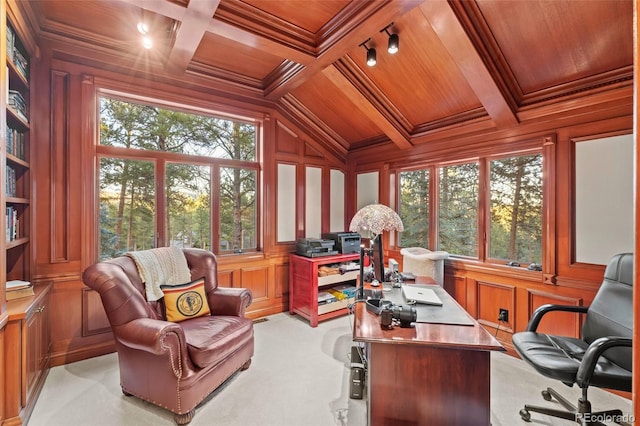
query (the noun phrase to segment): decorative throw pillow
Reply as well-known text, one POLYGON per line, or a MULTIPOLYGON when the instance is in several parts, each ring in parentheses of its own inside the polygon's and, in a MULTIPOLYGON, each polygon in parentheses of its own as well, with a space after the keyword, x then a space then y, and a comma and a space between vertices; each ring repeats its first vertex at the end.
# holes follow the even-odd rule
POLYGON ((167 321, 178 322, 188 319, 210 314, 210 309, 207 301, 204 283, 205 279, 201 278, 188 283, 174 286, 168 285, 161 285, 160 287, 164 294, 164 298, 165 310, 167 321))

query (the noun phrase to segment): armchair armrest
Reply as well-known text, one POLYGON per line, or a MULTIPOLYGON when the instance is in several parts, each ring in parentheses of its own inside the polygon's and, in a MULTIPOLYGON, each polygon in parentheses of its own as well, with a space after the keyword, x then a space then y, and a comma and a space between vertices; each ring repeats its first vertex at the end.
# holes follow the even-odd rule
POLYGON ((208 301, 213 315, 227 315, 244 317, 246 308, 252 303, 252 294, 250 290, 246 288, 238 288, 216 287, 214 291, 208 293, 208 301))
POLYGON ((183 346, 185 343, 184 332, 178 324, 170 322, 148 318, 138 318, 121 325, 113 327, 114 334, 120 342, 130 348, 144 351, 156 355, 161 355, 167 352, 167 345, 162 343, 165 341, 164 337, 170 334, 175 334, 183 346))
POLYGON ((602 337, 595 340, 591 343, 585 352, 578 370, 576 377, 576 382, 580 388, 584 388, 589 387, 594 370, 601 355, 607 350, 613 347, 632 347, 632 338, 619 337, 613 336, 611 337, 602 337))
POLYGON ((539 307, 535 310, 527 326, 526 331, 536 331, 543 316, 547 313, 554 311, 559 311, 579 313, 587 313, 588 307, 584 306, 564 305, 547 304, 539 307))

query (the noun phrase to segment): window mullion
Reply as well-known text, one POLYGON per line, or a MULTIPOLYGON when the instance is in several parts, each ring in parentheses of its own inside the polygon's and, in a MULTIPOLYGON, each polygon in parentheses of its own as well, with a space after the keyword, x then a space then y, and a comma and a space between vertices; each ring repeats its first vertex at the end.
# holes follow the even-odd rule
POLYGON ((488 228, 490 199, 489 166, 489 160, 485 158, 479 159, 479 183, 478 206, 478 259, 481 261, 486 261, 489 253, 488 246, 488 228))

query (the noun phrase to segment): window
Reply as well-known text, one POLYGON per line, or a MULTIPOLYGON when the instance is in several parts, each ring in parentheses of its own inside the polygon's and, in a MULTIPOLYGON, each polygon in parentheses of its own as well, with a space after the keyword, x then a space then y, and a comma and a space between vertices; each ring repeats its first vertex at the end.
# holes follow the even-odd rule
POLYGON ((180 111, 105 97, 100 98, 100 143, 97 149, 100 169, 99 177, 100 219, 99 247, 101 259, 117 256, 127 251, 163 246, 197 247, 212 250, 217 253, 238 252, 258 249, 257 207, 259 166, 257 148, 257 124, 180 111))
POLYGON ((524 263, 541 263, 542 253, 542 155, 529 155, 490 161, 490 208, 489 257, 494 259, 507 260, 512 260, 524 263))
POLYGON ((429 247, 429 204, 430 170, 418 170, 412 171, 401 172, 399 181, 400 189, 399 194, 400 198, 399 209, 399 214, 403 222, 405 230, 400 235, 400 244, 405 247, 429 247))
POLYGON ((478 206, 479 172, 478 163, 469 163, 460 165, 448 166, 439 168, 439 181, 438 198, 439 202, 438 219, 439 228, 438 243, 438 249, 457 255, 473 257, 478 257, 478 206))
POLYGON ((154 175, 155 171, 153 162, 110 158, 102 158, 100 162, 100 210, 99 214, 100 228, 100 259, 118 256, 126 251, 150 248, 154 247, 155 241, 155 216, 156 206, 155 201, 156 191, 154 175))
POLYGON ((483 158, 478 161, 452 165, 432 166, 420 170, 402 171, 398 173, 399 212, 406 230, 400 234, 400 245, 404 247, 414 246, 431 248, 430 241, 436 241, 435 249, 447 251, 453 256, 476 258, 485 261, 503 263, 513 260, 522 264, 541 263, 542 249, 543 183, 542 179, 543 161, 542 153, 507 157, 483 158), (436 205, 430 197, 432 184, 436 205), (488 200, 485 207, 481 201, 488 200), (436 216, 430 218, 430 212, 436 216))
POLYGON ((201 166, 186 164, 177 164, 169 163, 166 167, 166 202, 167 210, 166 233, 168 237, 169 245, 181 247, 193 247, 211 250, 211 168, 207 166, 201 166))

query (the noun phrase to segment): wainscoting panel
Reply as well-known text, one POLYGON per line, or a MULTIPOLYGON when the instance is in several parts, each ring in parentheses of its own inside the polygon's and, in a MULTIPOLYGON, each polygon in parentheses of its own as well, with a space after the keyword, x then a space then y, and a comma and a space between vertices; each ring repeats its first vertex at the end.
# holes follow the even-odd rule
MULTIPOLYGON (((538 331, 579 337, 584 315, 565 312, 552 312, 545 315, 538 328, 538 331)), ((528 290, 528 305, 529 319, 537 307, 546 304, 558 304, 565 305, 582 306, 584 301, 581 297, 576 297, 562 296, 538 290, 528 290)))
POLYGON ((111 327, 103 307, 99 293, 92 289, 86 287, 82 289, 82 318, 82 337, 109 332, 111 331, 111 327))
POLYGON ((511 285, 484 282, 479 280, 477 283, 477 306, 478 314, 477 319, 481 324, 495 328, 499 327, 504 330, 506 328, 508 332, 513 332, 513 321, 516 308, 516 287, 511 285), (507 309, 508 313, 508 321, 498 322, 499 309, 507 309))

